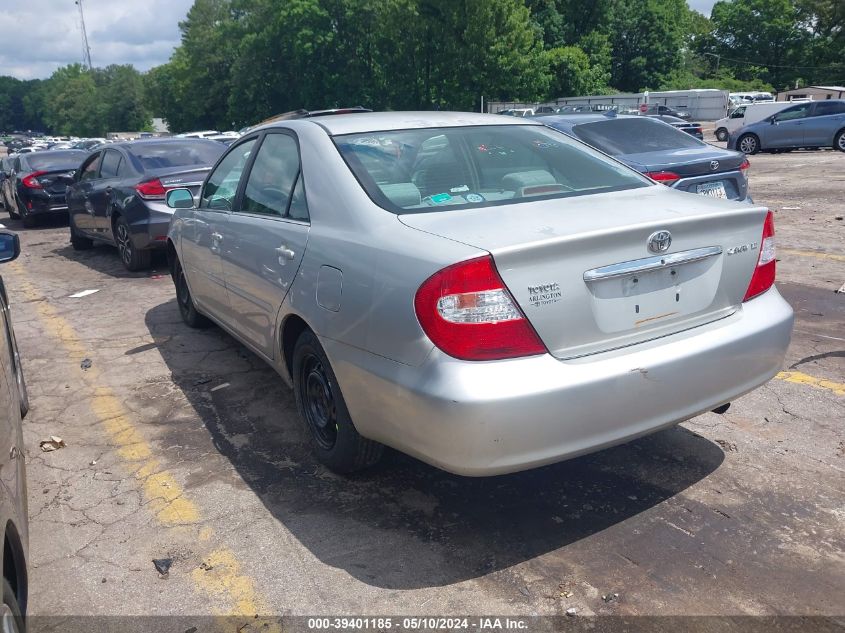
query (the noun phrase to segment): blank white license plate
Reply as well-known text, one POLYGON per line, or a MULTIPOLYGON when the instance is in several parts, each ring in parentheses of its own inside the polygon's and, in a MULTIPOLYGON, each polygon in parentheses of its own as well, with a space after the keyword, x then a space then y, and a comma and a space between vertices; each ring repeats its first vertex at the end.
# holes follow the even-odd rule
POLYGON ((716 182, 706 183, 697 185, 697 194, 722 199, 727 199, 726 190, 723 181, 718 181, 716 182))

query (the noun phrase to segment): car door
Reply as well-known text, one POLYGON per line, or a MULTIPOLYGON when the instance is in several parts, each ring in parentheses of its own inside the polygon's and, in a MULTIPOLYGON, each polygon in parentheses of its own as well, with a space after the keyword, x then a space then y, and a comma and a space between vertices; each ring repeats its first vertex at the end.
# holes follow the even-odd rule
POLYGON ((845 101, 832 100, 815 102, 810 116, 806 123, 804 135, 804 143, 808 146, 832 146, 834 134, 845 125, 845 101))
POLYGON ((223 273, 223 264, 220 256, 224 227, 228 221, 241 183, 241 178, 250 157, 258 136, 254 136, 236 144, 222 157, 205 182, 201 191, 198 206, 185 216, 180 241, 180 255, 194 301, 206 313, 228 324, 232 321, 223 273))
POLYGON ((119 180, 118 174, 123 158, 120 152, 115 149, 106 149, 102 153, 99 175, 97 179, 92 182, 89 198, 93 212, 93 227, 96 233, 102 236, 111 236, 111 218, 110 209, 112 204, 114 188, 119 180))
POLYGON ((307 242, 310 227, 297 139, 292 132, 280 130, 266 133, 251 165, 238 201, 223 231, 223 265, 231 310, 236 317, 232 321, 237 333, 270 359, 276 356, 274 346, 277 314, 298 270, 307 242))
POLYGON ((763 149, 778 148, 789 148, 802 147, 805 143, 804 134, 812 102, 807 102, 781 111, 773 115, 770 125, 765 130, 765 138, 761 139, 763 149))
POLYGON ((96 233, 96 225, 94 217, 94 208, 91 199, 95 184, 98 178, 102 156, 102 152, 98 152, 88 157, 83 163, 76 175, 75 183, 69 187, 66 194, 71 223, 81 233, 90 235, 96 233))

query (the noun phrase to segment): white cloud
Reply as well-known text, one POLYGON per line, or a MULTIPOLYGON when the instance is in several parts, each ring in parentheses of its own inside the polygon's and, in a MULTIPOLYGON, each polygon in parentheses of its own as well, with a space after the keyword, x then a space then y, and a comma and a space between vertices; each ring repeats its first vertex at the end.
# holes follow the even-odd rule
MULTIPOLYGON (((194 0, 84 0, 85 21, 93 65, 102 67, 112 64, 133 64, 141 71, 167 61, 180 40, 178 22, 184 19, 194 0)), ((56 68, 67 64, 81 62, 83 58, 81 33, 78 10, 74 0, 2 0, 3 8, 0 12, 0 75, 10 75, 24 79, 48 77, 56 68)))
POLYGON ((716 0, 687 0, 688 5, 693 9, 698 11, 708 17, 709 17, 713 6, 716 0))

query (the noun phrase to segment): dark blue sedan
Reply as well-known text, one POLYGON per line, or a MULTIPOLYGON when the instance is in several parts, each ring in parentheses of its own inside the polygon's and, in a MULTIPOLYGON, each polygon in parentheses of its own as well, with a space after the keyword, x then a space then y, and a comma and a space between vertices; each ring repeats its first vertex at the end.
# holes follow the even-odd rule
POLYGON ((661 183, 679 190, 711 197, 751 202, 748 192, 747 171, 749 164, 743 153, 714 147, 664 122, 647 117, 606 114, 590 115, 554 115, 541 117, 545 124, 594 147, 661 183))

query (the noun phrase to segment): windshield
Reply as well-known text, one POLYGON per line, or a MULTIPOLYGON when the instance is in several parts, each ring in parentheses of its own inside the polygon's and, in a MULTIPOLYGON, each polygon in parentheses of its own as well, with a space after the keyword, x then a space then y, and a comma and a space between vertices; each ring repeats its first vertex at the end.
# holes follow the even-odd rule
POLYGON ((542 126, 483 126, 417 129, 336 136, 334 140, 341 154, 370 197, 382 207, 395 213, 436 211, 448 208, 482 207, 516 203, 536 198, 549 199, 649 186, 649 182, 627 167, 613 162, 562 134, 542 126))
POLYGON ((37 153, 31 154, 25 157, 24 161, 32 170, 49 171, 78 168, 88 154, 82 151, 72 151, 68 152, 56 151, 51 152, 37 153))
POLYGON ((572 132, 581 140, 613 156, 699 147, 703 144, 692 136, 665 123, 644 118, 620 118, 577 125, 572 128, 572 132))
POLYGON ((141 171, 163 168, 187 166, 208 166, 214 164, 227 147, 214 141, 187 139, 179 142, 146 142, 129 145, 128 150, 135 167, 141 171))

